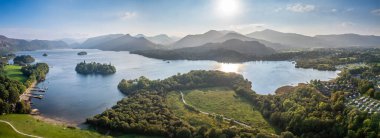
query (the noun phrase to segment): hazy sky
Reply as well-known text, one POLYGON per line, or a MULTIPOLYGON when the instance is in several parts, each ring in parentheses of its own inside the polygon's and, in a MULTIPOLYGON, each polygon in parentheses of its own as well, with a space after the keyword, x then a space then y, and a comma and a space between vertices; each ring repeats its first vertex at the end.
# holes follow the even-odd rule
POLYGON ((165 34, 179 36, 202 33, 212 29, 219 30, 233 30, 245 34, 255 31, 267 28, 285 32, 293 32, 307 35, 326 34, 354 33, 380 35, 380 0, 60 0, 0 0, 0 34, 15 38, 36 39, 81 38, 113 33, 129 33, 133 35, 140 33, 150 35, 165 34))

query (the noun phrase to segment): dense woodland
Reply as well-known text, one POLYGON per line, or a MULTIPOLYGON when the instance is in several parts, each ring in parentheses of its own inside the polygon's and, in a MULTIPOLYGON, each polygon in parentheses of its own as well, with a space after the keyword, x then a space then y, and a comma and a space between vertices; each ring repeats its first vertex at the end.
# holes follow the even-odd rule
POLYGON ((246 91, 253 93, 250 82, 246 80, 240 75, 232 73, 225 73, 218 71, 192 71, 186 74, 179 74, 168 78, 164 80, 150 80, 144 77, 134 80, 123 80, 119 83, 118 87, 120 91, 128 95, 128 97, 118 102, 115 106, 96 116, 87 120, 87 122, 93 125, 114 130, 120 130, 123 132, 136 132, 145 134, 184 138, 189 137, 232 137, 239 136, 243 137, 260 136, 271 136, 271 135, 259 129, 255 129, 237 128, 233 127, 224 129, 220 129, 204 127, 195 127, 190 125, 186 122, 180 121, 168 108, 164 101, 167 93, 171 91, 220 86, 230 87, 239 92, 246 91))
POLYGON ((82 74, 101 74, 103 75, 112 74, 116 72, 116 68, 110 64, 104 64, 92 62, 91 63, 87 63, 84 61, 85 62, 78 63, 75 69, 76 72, 82 74))
POLYGON ((35 61, 35 60, 32 56, 28 55, 22 55, 20 56, 16 56, 13 60, 15 65, 16 64, 23 65, 31 63, 35 61))
POLYGON ((49 71, 49 66, 45 63, 35 63, 37 64, 26 66, 21 68, 22 73, 26 76, 28 76, 28 78, 24 84, 28 87, 35 81, 40 82, 45 80, 46 75, 49 71))

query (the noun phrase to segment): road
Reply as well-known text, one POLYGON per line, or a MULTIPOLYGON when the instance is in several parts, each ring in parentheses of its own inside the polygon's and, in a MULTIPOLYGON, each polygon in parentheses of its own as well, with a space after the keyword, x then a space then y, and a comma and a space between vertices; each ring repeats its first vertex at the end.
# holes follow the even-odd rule
POLYGON ((43 137, 32 135, 26 134, 19 131, 9 122, 4 120, 0 120, 0 122, 6 123, 7 124, 11 126, 13 130, 19 134, 30 137, 37 138, 41 138, 43 137))
MULTIPOLYGON (((224 120, 230 121, 233 120, 234 122, 235 123, 248 128, 250 128, 252 127, 246 124, 248 123, 244 123, 230 118, 228 118, 222 115, 218 114, 215 115, 219 115, 222 116, 224 120)), ((184 98, 183 93, 180 91, 182 102, 186 105, 190 106, 192 105, 190 105, 187 103, 186 102, 184 98)), ((197 110, 201 113, 204 114, 209 115, 210 113, 202 111, 198 109, 195 110, 197 110)), ((196 108, 193 106, 191 107, 193 107, 196 108)))

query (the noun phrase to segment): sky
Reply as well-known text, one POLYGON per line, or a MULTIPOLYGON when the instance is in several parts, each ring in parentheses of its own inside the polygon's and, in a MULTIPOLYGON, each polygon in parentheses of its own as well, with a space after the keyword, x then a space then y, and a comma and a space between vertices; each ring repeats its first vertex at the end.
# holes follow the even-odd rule
POLYGON ((184 36, 190 34, 198 34, 206 32, 209 30, 230 30, 245 34, 266 29, 272 29, 277 31, 302 34, 312 36, 320 34, 332 34, 353 33, 369 35, 380 35, 380 0, 0 0, 0 35, 15 38, 32 39, 86 38, 100 35, 120 33, 125 34, 144 34, 150 36, 161 34, 167 34, 170 36, 184 36))

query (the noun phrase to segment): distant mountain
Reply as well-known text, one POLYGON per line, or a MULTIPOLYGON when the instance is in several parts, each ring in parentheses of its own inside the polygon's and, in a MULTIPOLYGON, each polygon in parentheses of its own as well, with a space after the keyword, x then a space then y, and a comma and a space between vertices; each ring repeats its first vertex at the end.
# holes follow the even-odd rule
POLYGON ((358 47, 356 46, 365 47, 380 47, 380 36, 368 35, 349 34, 341 34, 339 35, 319 35, 315 36, 315 37, 320 39, 337 47, 358 47))
POLYGON ((57 39, 57 41, 63 41, 67 44, 69 45, 76 44, 74 45, 79 44, 85 41, 87 39, 82 38, 82 39, 68 38, 63 38, 61 39, 57 39))
POLYGON ((237 39, 243 41, 257 41, 269 47, 275 48, 282 47, 284 47, 280 44, 278 44, 263 40, 248 37, 238 33, 230 31, 218 31, 212 30, 203 34, 193 35, 189 35, 183 38, 172 45, 172 48, 176 49, 180 48, 189 47, 194 47, 203 45, 209 43, 218 43, 226 41, 232 39, 237 39))
POLYGON ((0 35, 0 51, 23 51, 36 50, 47 49, 51 49, 68 48, 68 46, 65 42, 61 41, 40 40, 38 40, 26 41, 28 40, 10 38, 0 35))
POLYGON ((89 38, 80 45, 79 44, 78 48, 91 48, 99 44, 115 39, 120 37, 124 35, 122 34, 108 34, 110 35, 105 35, 89 38))
POLYGON ((217 31, 215 30, 211 30, 203 34, 192 35, 188 35, 174 43, 171 47, 173 48, 177 48, 194 47, 199 46, 208 43, 213 42, 214 40, 219 38, 226 34, 217 31))
POLYGON ((263 44, 256 41, 244 41, 237 39, 230 39, 226 41, 221 43, 209 43, 196 47, 189 47, 177 49, 169 50, 156 50, 136 51, 132 53, 138 54, 149 57, 163 59, 174 60, 178 59, 199 60, 212 60, 226 62, 238 62, 254 60, 257 56, 258 57, 274 54, 276 52, 274 49, 267 47, 263 44))
POLYGON ((284 33, 272 30, 268 30, 258 31, 246 35, 253 38, 260 39, 281 44, 288 48, 325 48, 340 47, 338 48, 345 47, 354 47, 358 46, 365 47, 380 47, 380 36, 373 36, 365 35, 351 34, 329 35, 318 35, 314 37, 308 36, 292 33, 284 33))
POLYGON ((174 38, 170 37, 165 34, 161 34, 159 35, 158 35, 150 37, 146 37, 148 40, 152 42, 157 44, 168 45, 173 43, 177 40, 174 38))
POLYGON ((332 46, 328 43, 318 38, 302 35, 294 33, 284 33, 272 30, 267 29, 267 30, 260 31, 247 34, 247 36, 258 39, 262 39, 268 41, 285 45, 289 48, 307 48, 326 47, 330 47, 332 46))
POLYGON ((106 41, 96 44, 93 43, 91 47, 89 47, 87 48, 104 50, 115 51, 129 51, 144 50, 148 50, 155 49, 160 47, 160 45, 155 44, 146 39, 147 38, 142 37, 138 38, 130 36, 132 35, 126 34, 128 35, 123 35, 119 37, 106 41))

